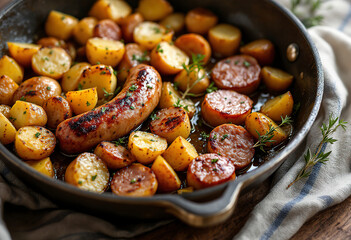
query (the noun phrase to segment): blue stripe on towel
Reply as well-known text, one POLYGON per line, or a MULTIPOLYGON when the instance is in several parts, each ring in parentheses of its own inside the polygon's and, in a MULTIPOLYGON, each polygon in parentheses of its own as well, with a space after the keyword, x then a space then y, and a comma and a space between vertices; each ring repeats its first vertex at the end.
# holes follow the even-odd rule
POLYGON ((351 5, 350 3, 348 14, 347 14, 338 28, 338 30, 343 31, 344 31, 344 30, 346 26, 349 22, 351 18, 351 5))
MULTIPOLYGON (((295 205, 304 199, 305 196, 309 193, 313 186, 317 178, 319 172, 322 165, 322 163, 317 163, 313 168, 309 178, 308 179, 302 189, 300 193, 297 197, 285 204, 274 221, 265 233, 261 236, 260 240, 265 240, 269 239, 281 224, 286 217, 294 206, 295 205)), ((322 153, 325 149, 327 144, 325 142, 322 147, 322 153)))
POLYGON ((319 198, 324 201, 325 205, 324 203, 324 208, 326 208, 330 206, 333 202, 333 200, 330 196, 326 195, 322 195, 324 196, 320 196, 319 198))

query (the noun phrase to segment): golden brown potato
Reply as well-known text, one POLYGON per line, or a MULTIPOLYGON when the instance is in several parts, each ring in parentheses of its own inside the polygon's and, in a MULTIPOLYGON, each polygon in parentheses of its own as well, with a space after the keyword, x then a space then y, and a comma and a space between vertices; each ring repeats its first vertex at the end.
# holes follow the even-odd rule
POLYGON ((177 174, 162 156, 158 156, 154 162, 151 168, 151 169, 154 173, 156 176, 158 183, 158 191, 161 192, 171 192, 175 191, 179 189, 181 185, 181 182, 177 174))
POLYGON ((156 158, 158 156, 162 154, 167 148, 167 143, 166 139, 151 133, 139 131, 135 131, 130 135, 128 143, 128 148, 137 161, 143 164, 149 164, 153 162, 156 158))
POLYGON ((267 66, 263 67, 261 72, 262 78, 264 83, 268 89, 269 90, 275 92, 280 92, 284 91, 290 86, 293 81, 293 76, 290 74, 282 70, 275 68, 267 66))
POLYGON ((71 67, 63 76, 61 82, 62 90, 65 92, 77 90, 80 78, 81 78, 83 72, 91 66, 89 63, 84 62, 80 62, 71 67))
POLYGON ((275 52, 274 46, 272 42, 266 39, 259 39, 261 40, 256 40, 245 45, 240 48, 240 52, 243 54, 246 54, 254 57, 259 63, 259 64, 264 66, 266 65, 270 65, 272 64, 274 60, 275 52))
POLYGON ((169 2, 165 0, 140 0, 139 3, 137 11, 141 13, 146 21, 158 21, 164 18, 168 15, 173 12, 173 9, 169 2))
POLYGON ((171 74, 175 74, 179 72, 183 69, 183 64, 187 65, 189 62, 189 57, 181 50, 172 44, 169 43, 165 41, 162 41, 153 49, 150 56, 151 60, 151 65, 155 67, 161 74, 169 75, 171 74))
POLYGON ((8 144, 9 144, 15 141, 16 131, 15 127, 13 125, 6 116, 4 116, 0 111, 0 142, 5 145, 8 144))
POLYGON ((122 0, 100 0, 95 2, 95 3, 92 7, 89 13, 89 16, 95 17, 99 20, 106 19, 110 19, 118 23, 119 23, 132 12, 132 8, 130 7, 128 3, 122 0))
POLYGON ((75 186, 81 189, 93 192, 100 193, 104 192, 108 186, 109 178, 110 175, 106 165, 99 157, 94 154, 90 153, 82 153, 73 161, 69 165, 66 170, 65 175, 65 180, 66 182, 75 186))
POLYGON ((54 134, 48 130, 42 127, 34 126, 27 126, 19 129, 16 134, 15 143, 15 149, 18 156, 24 160, 39 160, 47 157, 51 155, 55 148, 56 143, 56 139, 54 134))
POLYGON ((45 101, 43 107, 47 115, 48 120, 47 122, 47 126, 52 129, 56 129, 56 128, 59 124, 60 123, 65 120, 72 117, 72 110, 67 100, 64 98, 60 96, 54 96, 52 97, 51 97, 45 101))
POLYGON ((197 56, 201 56, 203 64, 207 64, 209 61, 212 53, 210 45, 206 39, 200 35, 191 33, 187 34, 185 34, 178 37, 174 43, 177 47, 183 51, 190 57, 194 58, 193 55, 197 56))
POLYGON ((13 95, 18 88, 18 86, 16 82, 14 81, 9 77, 5 75, 1 75, 0 78, 0 104, 3 104, 10 105, 12 102, 13 95))
POLYGON ((120 61, 121 61, 124 54, 125 50, 124 44, 122 42, 113 40, 96 38, 92 38, 90 39, 89 39, 86 45, 86 52, 87 58, 92 65, 97 64, 99 63, 109 65, 113 67, 117 66, 120 61))
POLYGON ((9 57, 6 55, 4 55, 0 60, 0 76, 2 75, 6 75, 16 82, 18 84, 20 84, 21 83, 23 79, 24 73, 23 67, 18 64, 13 58, 9 57))
POLYGON ((166 160, 172 167, 174 170, 179 171, 183 171, 187 169, 191 161, 198 156, 198 154, 194 146, 182 137, 178 136, 172 143, 162 155, 166 160))
POLYGON ((267 101, 261 108, 260 112, 261 112, 270 118, 275 121, 281 121, 281 119, 291 115, 292 114, 294 102, 293 97, 290 92, 289 90, 287 93, 281 95, 267 101))
POLYGON ((46 21, 45 26, 45 30, 47 35, 50 36, 65 40, 69 39, 72 36, 73 30, 78 23, 78 19, 70 15, 65 14, 57 11, 51 11, 46 21))
POLYGON ((34 54, 32 58, 32 67, 34 71, 39 75, 50 77, 54 79, 60 79, 63 75, 63 74, 69 70, 71 65, 72 59, 70 55, 62 48, 55 47, 51 48, 44 47, 34 54))
POLYGON ((81 19, 75 27, 74 26, 73 33, 74 38, 79 44, 84 45, 85 45, 88 40, 89 39, 93 37, 93 32, 94 28, 98 22, 98 21, 96 18, 92 17, 86 17, 82 19, 81 19))
POLYGON ((216 56, 223 57, 228 57, 234 55, 234 53, 238 50, 241 40, 241 31, 237 28, 229 24, 219 24, 212 28, 211 28, 208 35, 209 41, 216 56))
POLYGON ((53 96, 60 96, 62 91, 60 85, 56 80, 46 77, 34 77, 29 79, 22 83, 16 91, 13 96, 13 104, 18 100, 26 101, 31 102, 40 106, 42 106, 47 99, 53 96))
POLYGON ((54 177, 55 173, 53 167, 53 165, 49 157, 48 157, 41 160, 35 161, 26 161, 25 163, 27 164, 39 172, 49 177, 54 177))
POLYGON ((16 101, 16 102, 12 107, 9 114, 10 116, 9 118, 14 125, 17 129, 21 128, 25 126, 45 126, 47 122, 47 117, 46 113, 43 108, 39 106, 32 103, 21 101, 16 101))
POLYGON ((40 48, 40 46, 35 44, 24 43, 8 42, 7 43, 10 54, 18 63, 24 67, 30 67, 31 65, 31 59, 34 53, 35 54, 40 48))
POLYGON ((188 115, 183 108, 169 107, 171 108, 165 108, 161 110, 156 114, 155 119, 150 122, 150 128, 151 132, 166 139, 168 143, 172 142, 179 136, 186 138, 190 135, 191 127, 190 121, 188 115))
POLYGON ((10 113, 11 107, 6 105, 0 104, 0 113, 1 113, 7 118, 11 117, 10 116, 10 113))
POLYGON ((196 94, 204 93, 210 84, 210 82, 209 78, 204 69, 201 69, 199 72, 195 69, 192 71, 188 73, 184 68, 182 71, 178 73, 174 79, 174 83, 178 84, 178 88, 184 92, 189 88, 188 92, 191 93, 196 94))
POLYGON ((120 23, 121 28, 122 32, 123 38, 126 42, 133 42, 133 35, 135 27, 145 20, 144 19, 143 16, 139 13, 134 13, 122 19, 120 23))
POLYGON ((185 18, 185 23, 188 31, 191 32, 205 35, 210 29, 216 25, 218 21, 218 17, 215 15, 209 10, 201 8, 197 8, 188 12, 185 18))
POLYGON ((113 143, 105 141, 103 141, 96 147, 94 153, 98 156, 106 163, 109 170, 116 170, 131 165, 136 160, 129 150, 124 147, 120 145, 117 145, 113 143))
POLYGON ((155 175, 151 169, 139 163, 135 163, 131 165, 116 172, 111 182, 111 189, 113 193, 119 195, 123 196, 140 197, 145 197, 154 195, 157 191, 158 183, 155 175))
POLYGON ((182 13, 175 13, 171 14, 165 18, 160 22, 161 25, 169 29, 171 29, 175 31, 175 32, 179 32, 184 29, 185 23, 185 15, 182 13))
POLYGON ((86 89, 78 91, 70 91, 66 93, 66 98, 70 105, 74 113, 78 115, 79 114, 92 110, 96 105, 98 100, 98 96, 96 88, 88 88, 90 89, 86 89))
POLYGON ((254 112, 247 116, 247 117, 245 121, 246 128, 249 133, 257 140, 259 137, 259 135, 264 135, 268 133, 270 128, 274 129, 273 133, 273 137, 271 138, 272 142, 267 142, 265 145, 268 147, 272 147, 277 145, 286 140, 288 136, 286 132, 273 121, 273 120, 261 113, 255 112, 254 112))

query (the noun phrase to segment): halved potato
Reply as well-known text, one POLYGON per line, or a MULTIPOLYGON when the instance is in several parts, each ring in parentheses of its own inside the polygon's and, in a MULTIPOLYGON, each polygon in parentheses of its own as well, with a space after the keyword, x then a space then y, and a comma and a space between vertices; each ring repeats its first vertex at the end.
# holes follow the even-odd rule
POLYGON ((132 8, 130 7, 128 3, 122 0, 97 0, 89 12, 89 16, 95 17, 99 20, 106 19, 110 19, 118 23, 120 23, 122 19, 126 17, 132 12, 132 8))
POLYGON ((185 19, 186 26, 189 32, 191 32, 201 34, 206 34, 210 29, 216 25, 218 21, 218 17, 209 10, 202 8, 195 8, 188 12, 185 19))
POLYGON ((66 170, 65 175, 65 180, 66 182, 75 186, 81 189, 93 192, 101 193, 105 191, 108 186, 109 178, 110 174, 106 165, 99 157, 92 153, 82 153, 73 161, 69 165, 66 170))
POLYGON ((123 56, 125 52, 125 48, 123 43, 122 42, 113 40, 97 38, 93 38, 89 39, 86 45, 86 55, 88 59, 91 64, 97 64, 99 63, 109 65, 113 67, 117 66, 120 61, 121 61, 123 56))
POLYGON ((72 35, 73 30, 74 28, 78 23, 78 19, 70 15, 66 14, 56 11, 51 11, 46 21, 45 26, 45 30, 47 35, 50 36, 65 40, 69 39, 72 35))
POLYGON ((130 135, 128 143, 128 148, 136 159, 139 162, 143 164, 149 164, 153 162, 156 158, 158 156, 162 154, 167 148, 167 143, 166 139, 151 133, 139 131, 135 131, 130 135))
POLYGON ((53 165, 49 157, 48 157, 41 160, 35 161, 26 161, 25 163, 27 164, 39 172, 49 177, 54 177, 55 173, 53 167, 53 165))
POLYGON ((158 183, 158 191, 163 192, 171 192, 175 191, 179 189, 181 185, 181 182, 178 176, 171 166, 169 164, 162 156, 158 156, 154 162, 151 168, 151 169, 154 173, 156 176, 158 183))
POLYGON ((85 45, 88 40, 89 39, 93 37, 93 32, 94 28, 98 22, 98 21, 96 18, 92 17, 86 17, 82 19, 81 19, 75 27, 74 26, 73 33, 74 38, 79 44, 84 45, 85 45))
POLYGON ((67 119, 72 117, 72 110, 70 105, 66 99, 60 96, 53 96, 45 101, 43 107, 47 115, 48 120, 46 125, 50 128, 54 129, 63 121, 67 119))
POLYGON ((267 101, 261 108, 260 112, 261 112, 273 120, 278 122, 282 120, 281 119, 291 115, 292 114, 294 102, 292 94, 291 94, 289 90, 287 93, 281 95, 267 101))
POLYGON ((0 104, 3 104, 10 105, 12 102, 13 95, 18 88, 18 86, 16 82, 14 81, 9 77, 5 75, 1 75, 0 78, 0 104))
POLYGON ((229 24, 219 24, 214 27, 210 29, 208 36, 209 41, 215 54, 220 57, 228 57, 234 55, 234 54, 238 49, 240 45, 241 39, 241 31, 237 28, 229 24))
POLYGON ((96 89, 97 88, 88 88, 90 89, 86 89, 78 91, 70 91, 66 93, 66 98, 70 105, 74 113, 78 115, 79 114, 92 110, 96 105, 98 100, 98 95, 96 89))
POLYGON ((210 85, 210 81, 209 78, 204 69, 199 70, 201 71, 194 70, 189 73, 184 69, 182 71, 178 73, 174 79, 174 83, 176 83, 177 84, 179 89, 185 92, 187 88, 191 89, 187 92, 191 93, 198 94, 205 92, 209 85, 210 85))
POLYGON ((39 160, 47 157, 51 155, 55 148, 56 143, 56 139, 54 134, 48 130, 43 127, 33 126, 27 126, 19 129, 16 134, 15 143, 15 149, 18 156, 24 160, 39 160))
POLYGON ((268 89, 269 90, 275 92, 280 92, 285 90, 290 86, 293 81, 293 76, 290 74, 280 69, 275 68, 267 66, 262 68, 261 72, 262 78, 264 83, 268 89))
POLYGON ((6 55, 4 55, 0 60, 0 76, 2 75, 6 75, 16 82, 18 84, 20 84, 21 83, 23 79, 24 73, 23 67, 18 64, 14 59, 6 55))
POLYGON ((71 67, 63 76, 61 82, 62 89, 64 92, 77 90, 80 78, 84 70, 88 69, 91 65, 88 63, 84 62, 80 62, 71 67))
POLYGON ((167 162, 171 165, 174 170, 179 171, 183 171, 187 169, 191 161, 198 156, 198 154, 194 146, 181 136, 178 136, 172 143, 162 155, 167 162))
POLYGON ((15 127, 13 125, 6 116, 4 116, 0 111, 0 142, 5 145, 8 144, 9 144, 15 141, 16 131, 15 127))
POLYGON ((174 32, 168 30, 164 27, 154 22, 145 21, 136 26, 133 33, 134 41, 149 50, 150 50, 156 47, 159 42, 164 41, 170 42, 172 40, 173 34, 174 32))
POLYGON ((179 32, 184 28, 185 24, 185 15, 182 13, 174 13, 169 15, 160 22, 160 24, 167 28, 169 28, 175 31, 175 32, 179 32))
POLYGON ((47 117, 46 113, 43 108, 39 106, 32 103, 21 101, 16 101, 16 102, 12 107, 10 111, 10 116, 9 118, 14 125, 17 129, 21 128, 25 126, 45 126, 47 122, 47 117))
POLYGON ((273 63, 275 55, 275 51, 274 46, 272 42, 266 39, 260 39, 249 43, 245 45, 240 48, 240 53, 249 55, 255 58, 259 63, 259 64, 264 66, 266 65, 270 65, 273 63))
POLYGON ((8 42, 7 43, 10 54, 18 63, 24 67, 28 67, 31 66, 31 59, 34 53, 35 54, 40 48, 40 46, 35 44, 24 43, 8 42))
POLYGON ((141 13, 146 21, 156 21, 160 20, 164 18, 168 15, 173 12, 173 9, 169 2, 165 0, 140 0, 139 3, 137 11, 141 13))
POLYGON ((32 68, 37 74, 53 78, 54 79, 60 79, 66 71, 67 72, 70 68, 72 60, 70 55, 62 48, 55 47, 53 48, 44 47, 34 54, 32 58, 32 68))
POLYGON ((11 117, 10 116, 10 113, 11 107, 6 105, 0 104, 0 113, 1 113, 7 118, 11 117))
POLYGON ((167 75, 171 74, 175 74, 179 72, 183 69, 183 64, 188 65, 189 61, 189 57, 181 50, 175 46, 165 41, 162 41, 153 49, 150 56, 151 58, 151 63, 161 74, 165 74, 167 75))

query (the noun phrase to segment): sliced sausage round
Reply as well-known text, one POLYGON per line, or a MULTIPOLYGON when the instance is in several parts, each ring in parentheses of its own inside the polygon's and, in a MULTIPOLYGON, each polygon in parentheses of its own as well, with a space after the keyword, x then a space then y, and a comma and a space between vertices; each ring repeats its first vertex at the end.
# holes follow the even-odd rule
POLYGON ((226 123, 243 124, 248 114, 250 114, 252 108, 253 102, 248 96, 229 90, 219 90, 208 94, 207 93, 202 104, 201 110, 203 119, 209 124, 214 127, 226 123))
POLYGON ((201 155, 194 159, 193 159, 188 168, 187 173, 187 179, 188 185, 193 187, 196 189, 201 189, 213 186, 235 179, 235 168, 234 164, 230 160, 225 157, 221 156, 217 154, 210 153, 201 155))
POLYGON ((213 69, 211 74, 212 78, 218 87, 222 89, 227 89, 234 90, 240 93, 246 94, 250 94, 254 92, 258 87, 261 79, 260 73, 261 69, 256 59, 250 56, 246 55, 239 55, 230 57, 218 62, 213 69))
POLYGON ((249 134, 245 128, 232 124, 224 124, 217 127, 211 131, 208 143, 208 151, 212 153, 216 153, 222 156, 226 157, 234 163, 236 169, 242 169, 250 164, 254 156, 255 151, 253 145, 254 147, 254 142, 253 137, 249 134))
POLYGON ((131 165, 116 172, 111 182, 111 188, 112 192, 118 195, 125 196, 143 197, 147 196, 151 196, 155 194, 157 190, 158 185, 155 174, 153 173, 151 169, 139 163, 136 163, 131 165))
POLYGON ((93 37, 96 37, 108 39, 119 41, 122 37, 122 33, 120 27, 113 21, 109 19, 106 19, 99 21, 97 25, 94 28, 93 33, 93 37))

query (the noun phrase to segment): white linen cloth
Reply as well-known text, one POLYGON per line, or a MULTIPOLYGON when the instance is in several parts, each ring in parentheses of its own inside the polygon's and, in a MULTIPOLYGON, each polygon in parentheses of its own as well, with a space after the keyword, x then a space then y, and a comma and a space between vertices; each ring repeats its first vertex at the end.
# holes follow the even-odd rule
MULTIPOLYGON (((351 53, 351 26, 350 22, 351 14, 351 5, 349 1, 334 0, 323 3, 319 12, 324 16, 323 26, 310 27, 309 32, 318 49, 323 65, 325 77, 325 90, 321 107, 317 118, 307 137, 305 150, 295 163, 295 158, 285 162, 274 175, 274 185, 267 196, 256 206, 246 224, 234 238, 242 240, 290 239, 306 221, 317 213, 331 206, 341 202, 351 195, 351 109, 349 92, 351 92, 351 67, 350 63, 351 53), (303 156, 309 146, 313 152, 323 136, 320 129, 323 122, 327 124, 330 113, 348 122, 346 131, 340 128, 332 136, 339 140, 332 145, 327 143, 325 152, 332 151, 328 161, 325 165, 319 163, 315 165, 310 176, 297 182, 291 188, 285 189, 294 179, 305 163, 303 156)), ((290 1, 282 0, 281 2, 289 7, 290 1)))

